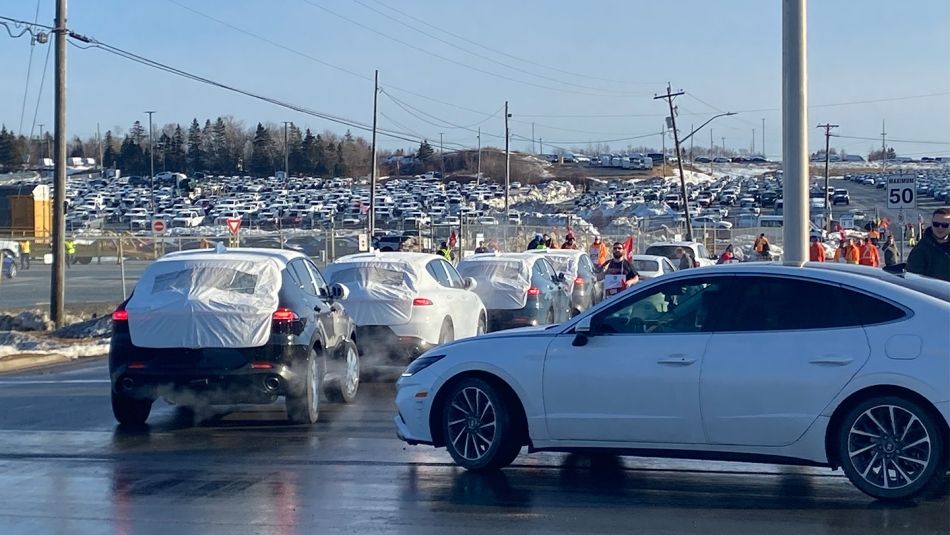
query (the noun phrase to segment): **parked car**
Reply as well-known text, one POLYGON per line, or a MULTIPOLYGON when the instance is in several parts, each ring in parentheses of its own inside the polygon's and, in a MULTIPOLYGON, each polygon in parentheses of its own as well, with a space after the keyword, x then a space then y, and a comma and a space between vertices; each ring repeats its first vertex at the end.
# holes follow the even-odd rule
POLYGON ((109 358, 113 415, 120 424, 141 424, 147 420, 154 400, 163 397, 177 403, 270 403, 284 396, 288 420, 297 423, 314 423, 319 415, 321 392, 334 401, 353 402, 358 390, 360 364, 353 323, 342 305, 349 292, 344 285, 328 286, 315 265, 304 255, 289 250, 244 248, 231 250, 220 247, 167 254, 150 265, 144 272, 131 295, 114 313, 109 358))
POLYGON ((832 200, 832 205, 835 206, 840 204, 850 205, 850 199, 849 192, 844 189, 836 189, 833 195, 832 200))
POLYGON ((374 364, 398 363, 403 365, 431 347, 483 333, 487 330, 488 316, 480 298, 474 291, 476 285, 472 279, 463 279, 452 265, 442 257, 433 254, 406 252, 376 252, 343 256, 324 269, 329 282, 348 285, 350 292, 346 307, 356 325, 357 337, 365 354, 372 354, 374 364))
POLYGON ((572 317, 590 308, 600 302, 603 298, 603 282, 597 275, 592 261, 586 252, 568 249, 544 249, 530 251, 545 256, 552 265, 556 273, 564 275, 564 283, 571 298, 571 307, 570 312, 572 317))
POLYGON ((678 268, 680 259, 677 255, 677 249, 689 249, 693 258, 694 267, 715 265, 717 258, 712 255, 702 243, 694 242, 678 241, 680 242, 659 242, 651 244, 645 251, 644 254, 649 255, 663 256, 667 258, 678 268))
POLYGON ((655 255, 634 255, 632 259, 633 266, 639 275, 641 281, 649 280, 676 271, 675 267, 667 257, 655 255))
POLYGON ((488 311, 489 331, 493 331, 522 326, 545 325, 562 322, 569 318, 571 304, 565 276, 557 273, 549 261, 542 255, 527 252, 523 253, 500 253, 473 255, 458 264, 459 273, 476 281, 475 291, 488 311))
POLYGON ((879 500, 907 500, 945 487, 950 415, 950 341, 945 322, 950 313, 950 283, 911 275, 902 277, 864 266, 840 264, 807 264, 803 267, 748 263, 680 271, 637 286, 560 326, 486 335, 428 352, 411 364, 397 383, 395 424, 399 438, 409 443, 445 447, 456 464, 470 470, 493 470, 509 465, 526 445, 533 451, 598 450, 613 453, 841 467, 856 488, 879 500))

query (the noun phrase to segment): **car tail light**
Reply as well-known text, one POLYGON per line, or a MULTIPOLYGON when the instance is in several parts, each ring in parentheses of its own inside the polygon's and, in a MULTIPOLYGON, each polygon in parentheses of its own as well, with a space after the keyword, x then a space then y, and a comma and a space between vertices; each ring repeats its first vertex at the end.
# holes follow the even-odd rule
POLYGON ((293 321, 299 319, 299 316, 293 311, 289 309, 285 308, 279 308, 273 313, 272 318, 275 321, 293 321))
POLYGON ((136 361, 137 362, 132 362, 127 365, 128 369, 142 369, 146 368, 146 364, 144 362, 140 362, 136 361))
POLYGON ((433 305, 433 303, 430 299, 426 298, 417 298, 413 299, 413 306, 429 306, 433 305))
POLYGON ((582 277, 579 276, 574 279, 574 284, 577 285, 582 285, 586 284, 586 280, 582 277))
POLYGON ((123 309, 118 309, 112 313, 112 321, 128 321, 128 312, 123 309))
POLYGON ((254 369, 271 369, 273 368, 273 364, 268 362, 260 362, 256 361, 251 363, 251 368, 254 369))
POLYGON ((530 287, 527 291, 527 295, 530 296, 539 296, 541 292, 539 288, 535 287, 530 287))

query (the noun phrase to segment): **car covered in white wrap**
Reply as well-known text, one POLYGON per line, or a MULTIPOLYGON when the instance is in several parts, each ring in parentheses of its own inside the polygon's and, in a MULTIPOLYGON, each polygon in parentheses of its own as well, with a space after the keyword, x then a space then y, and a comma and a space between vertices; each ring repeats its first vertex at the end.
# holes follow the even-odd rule
POLYGON ((275 249, 227 249, 220 247, 167 254, 150 265, 141 276, 131 297, 114 312, 109 358, 113 413, 121 424, 141 424, 148 418, 153 402, 160 397, 184 406, 211 404, 266 403, 285 397, 288 418, 295 423, 313 423, 318 417, 322 394, 332 401, 352 402, 356 396, 361 372, 354 326, 342 304, 349 291, 344 285, 327 285, 316 265, 299 252, 275 249))
POLYGON ((410 252, 374 252, 342 256, 323 270, 329 282, 346 285, 349 290, 347 309, 357 326, 357 334, 363 353, 384 357, 390 361, 405 363, 434 346, 459 339, 478 335, 486 332, 487 318, 485 307, 474 290, 476 283, 471 279, 463 279, 452 264, 439 255, 410 252))
POLYGON ((470 470, 498 469, 511 463, 526 445, 529 451, 599 451, 657 457, 675 457, 840 467, 858 489, 881 500, 907 500, 946 487, 950 409, 950 283, 909 274, 903 277, 865 266, 816 263, 801 266, 748 263, 682 270, 639 284, 564 324, 500 332, 435 348, 412 362, 397 383, 395 424, 398 436, 408 443, 446 447, 454 462, 470 470))

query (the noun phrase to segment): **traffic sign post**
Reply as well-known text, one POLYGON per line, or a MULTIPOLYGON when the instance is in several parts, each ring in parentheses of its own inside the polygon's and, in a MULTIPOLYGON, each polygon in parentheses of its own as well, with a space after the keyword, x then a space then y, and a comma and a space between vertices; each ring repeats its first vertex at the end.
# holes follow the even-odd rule
POLYGON ((151 225, 153 236, 153 254, 155 258, 164 253, 163 248, 164 243, 157 238, 165 233, 166 227, 165 221, 161 219, 153 218, 151 225))
POLYGON ((164 233, 166 229, 166 223, 161 219, 153 219, 151 226, 153 234, 160 235, 164 233))
POLYGON ((917 205, 916 190, 916 175, 907 176, 901 175, 888 177, 886 190, 887 200, 887 209, 894 210, 915 209, 917 205))
POLYGON ((241 218, 226 218, 226 224, 228 229, 231 236, 229 245, 232 247, 240 247, 239 235, 242 221, 241 218))
POLYGON ((369 251, 369 242, 367 233, 360 233, 358 236, 358 250, 361 252, 365 252, 369 251))

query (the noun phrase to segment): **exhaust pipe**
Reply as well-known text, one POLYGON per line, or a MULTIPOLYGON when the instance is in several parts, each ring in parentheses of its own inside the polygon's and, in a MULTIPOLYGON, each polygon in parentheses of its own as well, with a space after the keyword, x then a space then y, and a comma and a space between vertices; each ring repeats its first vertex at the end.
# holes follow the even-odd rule
POLYGON ((135 385, 135 383, 133 379, 129 377, 123 377, 120 382, 120 386, 127 391, 133 389, 135 385))
POLYGON ((275 376, 269 376, 264 379, 264 388, 271 392, 277 391, 280 388, 281 382, 279 378, 275 376))

